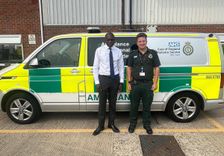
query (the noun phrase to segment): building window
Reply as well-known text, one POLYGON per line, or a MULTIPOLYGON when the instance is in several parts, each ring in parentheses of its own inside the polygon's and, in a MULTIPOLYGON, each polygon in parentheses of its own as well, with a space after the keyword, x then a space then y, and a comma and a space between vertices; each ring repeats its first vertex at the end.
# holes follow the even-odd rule
POLYGON ((23 48, 21 42, 21 35, 0 35, 0 69, 5 67, 13 63, 21 63, 23 61, 24 57, 23 52, 23 48))
POLYGON ((21 63, 23 61, 22 46, 23 45, 11 44, 0 44, 0 63, 7 63, 5 64, 12 63, 21 63))

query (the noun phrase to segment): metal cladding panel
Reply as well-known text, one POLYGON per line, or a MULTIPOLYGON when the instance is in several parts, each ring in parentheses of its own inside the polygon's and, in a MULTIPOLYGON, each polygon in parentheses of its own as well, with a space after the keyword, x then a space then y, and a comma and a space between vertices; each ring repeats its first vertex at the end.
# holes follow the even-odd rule
POLYGON ((43 11, 44 25, 116 25, 121 24, 121 0, 46 0, 48 1, 42 0, 43 6, 43 11))
MULTIPOLYGON (((171 25, 176 24, 224 24, 224 19, 222 16, 222 12, 224 8, 224 0, 132 0, 132 24, 171 24, 171 25)), ((121 24, 121 14, 122 0, 42 0, 43 6, 43 11, 44 25, 117 25, 121 24)), ((130 0, 125 0, 125 24, 129 24, 130 10, 130 0)))
POLYGON ((224 17, 223 19, 222 14, 224 7, 224 1, 222 0, 147 0, 146 18, 147 16, 146 23, 149 24, 223 24, 224 22, 224 17))
MULTIPOLYGON (((146 22, 147 16, 146 18, 148 0, 132 0, 132 24, 146 24, 146 22)), ((125 0, 125 24, 129 24, 130 18, 130 0, 125 0)))
POLYGON ((148 11, 146 7, 147 1, 148 0, 132 0, 132 12, 133 10, 132 15, 133 24, 145 24, 146 22, 147 14, 146 14, 148 11))

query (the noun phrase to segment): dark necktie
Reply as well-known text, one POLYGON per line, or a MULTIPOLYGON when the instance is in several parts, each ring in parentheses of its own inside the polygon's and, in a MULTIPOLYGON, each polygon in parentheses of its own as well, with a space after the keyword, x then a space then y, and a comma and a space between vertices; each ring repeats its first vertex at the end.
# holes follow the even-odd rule
POLYGON ((112 76, 114 76, 114 71, 113 58, 112 49, 110 48, 109 47, 110 51, 109 57, 110 59, 110 76, 114 77, 112 76))

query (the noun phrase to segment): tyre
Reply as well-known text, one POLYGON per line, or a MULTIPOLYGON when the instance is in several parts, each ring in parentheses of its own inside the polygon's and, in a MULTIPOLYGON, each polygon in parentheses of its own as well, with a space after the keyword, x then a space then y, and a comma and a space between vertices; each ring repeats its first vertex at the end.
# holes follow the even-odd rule
POLYGON ((191 93, 181 93, 174 96, 170 99, 166 108, 166 112, 169 117, 173 120, 177 122, 189 122, 193 120, 199 115, 200 111, 200 102, 197 96, 191 93))
POLYGON ((38 119, 39 116, 41 112, 39 106, 38 102, 31 95, 23 93, 18 93, 16 94, 12 94, 14 95, 10 96, 6 104, 6 110, 7 114, 11 120, 17 123, 22 124, 28 124, 33 122, 38 119))

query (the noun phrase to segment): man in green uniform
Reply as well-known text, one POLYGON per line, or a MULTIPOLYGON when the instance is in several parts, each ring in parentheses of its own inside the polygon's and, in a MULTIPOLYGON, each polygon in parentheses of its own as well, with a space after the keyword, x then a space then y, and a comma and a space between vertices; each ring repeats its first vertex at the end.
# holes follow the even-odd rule
POLYGON ((141 100, 143 104, 143 125, 146 130, 147 134, 152 134, 153 132, 151 128, 151 124, 150 120, 151 116, 151 106, 153 99, 153 91, 157 89, 157 85, 159 73, 160 60, 159 59, 156 51, 148 48, 147 45, 147 35, 144 33, 139 33, 136 38, 138 49, 131 52, 128 59, 127 77, 129 84, 128 83, 128 88, 130 91, 131 100, 130 119, 129 133, 133 133, 135 129, 137 122, 138 110, 140 102, 141 100))

